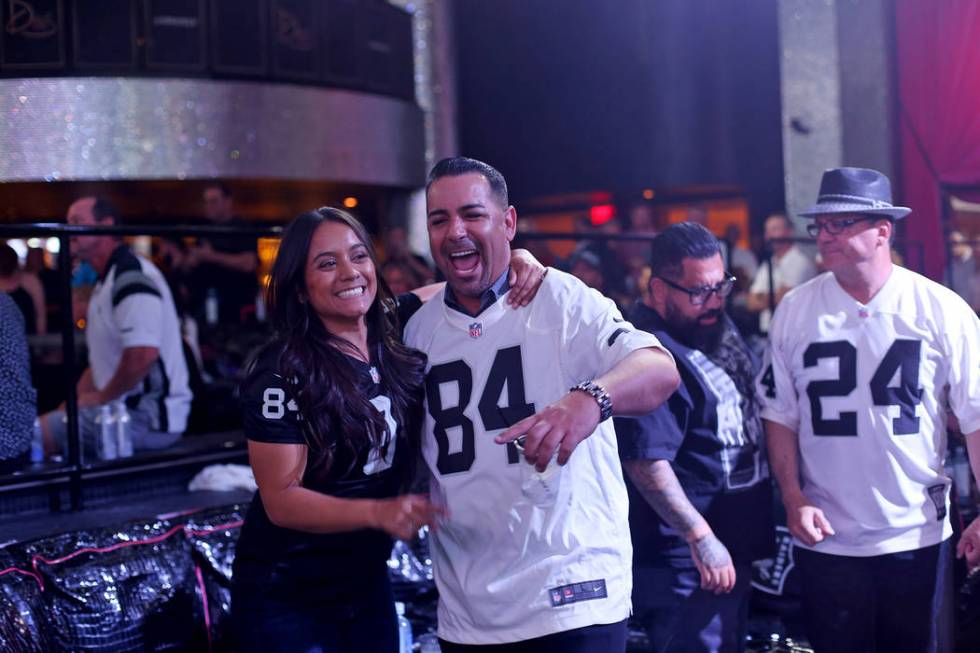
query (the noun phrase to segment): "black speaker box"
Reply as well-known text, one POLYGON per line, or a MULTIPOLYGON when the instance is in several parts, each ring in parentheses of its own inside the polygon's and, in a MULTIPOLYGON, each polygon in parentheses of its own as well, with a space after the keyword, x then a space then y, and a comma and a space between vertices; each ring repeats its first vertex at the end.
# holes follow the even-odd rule
POLYGON ((320 30, 324 38, 324 46, 321 51, 321 67, 322 79, 328 83, 346 85, 361 85, 361 65, 363 33, 362 21, 366 18, 363 3, 356 0, 325 0, 320 22, 320 30))
POLYGON ((408 13, 388 3, 371 3, 364 6, 361 27, 360 76, 367 89, 414 99, 414 80, 412 18, 408 13))
POLYGON ((96 2, 77 1, 72 3, 72 35, 73 49, 72 62, 74 67, 81 70, 104 70, 135 69, 138 64, 138 13, 137 0, 100 0, 96 2))
POLYGON ((320 75, 319 64, 321 43, 318 28, 322 4, 320 0, 270 0, 270 26, 273 75, 278 78, 310 81, 318 79, 320 75))
POLYGON ((65 67, 64 7, 61 0, 3 0, 0 4, 0 69, 7 71, 49 69, 56 70, 65 67))
POLYGON ((266 0, 210 0, 211 13, 210 17, 211 25, 210 31, 211 69, 220 73, 263 76, 268 73, 268 47, 269 33, 267 23, 269 12, 266 0))
POLYGON ((144 34, 146 41, 146 67, 151 70, 191 72, 206 70, 206 48, 207 18, 203 0, 144 0, 144 34))

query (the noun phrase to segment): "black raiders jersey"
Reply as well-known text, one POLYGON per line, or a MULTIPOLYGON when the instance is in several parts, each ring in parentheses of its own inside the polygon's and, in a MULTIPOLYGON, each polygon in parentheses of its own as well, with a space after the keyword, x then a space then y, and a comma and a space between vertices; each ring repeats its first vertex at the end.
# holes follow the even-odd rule
MULTIPOLYGON (((623 460, 668 460, 689 501, 729 550, 736 564, 746 564, 773 553, 772 488, 765 456, 758 402, 754 397, 753 377, 759 365, 729 318, 724 315, 725 331, 718 349, 708 354, 683 344, 671 335, 664 320, 651 308, 638 302, 629 317, 637 327, 653 333, 674 355, 682 381, 677 391, 655 411, 638 418, 616 418, 616 431, 623 460)), ((630 496, 630 522, 634 545, 634 561, 637 566, 693 566, 690 549, 683 537, 655 512, 628 477, 630 496)))
MULTIPOLYGON (((382 531, 368 529, 346 533, 316 534, 280 527, 270 521, 262 503, 260 492, 256 492, 243 527, 237 549, 236 566, 244 574, 267 565, 275 565, 280 571, 277 578, 302 584, 314 579, 322 583, 334 579, 345 582, 363 572, 363 565, 384 561, 390 553, 392 539, 382 531)), ((347 498, 383 498, 395 496, 402 491, 413 454, 410 450, 407 428, 394 420, 389 397, 384 394, 384 383, 367 363, 348 357, 347 361, 361 374, 363 390, 368 393, 374 406, 385 415, 389 430, 394 436, 384 455, 378 447, 366 448, 354 456, 343 447, 337 447, 330 469, 325 473, 308 465, 302 483, 305 488, 333 496, 347 498)), ((286 444, 307 444, 306 424, 295 399, 295 386, 278 373, 279 346, 268 346, 257 359, 241 388, 244 430, 247 439, 259 442, 286 444)))

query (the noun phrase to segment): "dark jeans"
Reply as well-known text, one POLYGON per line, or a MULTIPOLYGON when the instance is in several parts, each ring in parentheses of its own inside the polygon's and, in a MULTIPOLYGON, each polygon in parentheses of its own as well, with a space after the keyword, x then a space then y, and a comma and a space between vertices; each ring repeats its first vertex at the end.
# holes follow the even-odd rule
POLYGON ((700 588, 700 574, 696 568, 674 567, 634 567, 634 614, 643 626, 650 640, 651 650, 657 653, 740 653, 744 650, 751 585, 751 565, 737 565, 736 570, 736 585, 730 593, 718 595, 700 588))
POLYGON ((878 556, 858 557, 823 554, 796 547, 793 554, 803 582, 803 604, 808 634, 816 653, 945 653, 952 650, 952 557, 951 538, 942 543, 916 550, 878 556))
POLYGON ((589 626, 513 643, 488 645, 465 645, 439 640, 442 653, 464 653, 468 652, 491 653, 609 653, 624 652, 626 648, 627 625, 625 620, 614 624, 589 626))
POLYGON ((246 580, 233 582, 232 601, 232 616, 239 652, 245 653, 397 653, 399 646, 397 621, 391 587, 385 574, 374 574, 374 578, 365 578, 338 597, 335 589, 320 591, 313 585, 290 592, 258 582, 246 580))

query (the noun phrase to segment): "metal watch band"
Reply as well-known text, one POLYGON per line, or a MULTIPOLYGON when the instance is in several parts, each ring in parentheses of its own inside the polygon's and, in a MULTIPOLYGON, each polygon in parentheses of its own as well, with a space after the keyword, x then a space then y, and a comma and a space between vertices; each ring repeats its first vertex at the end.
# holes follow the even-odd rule
POLYGON ((612 416, 612 405, 610 397, 604 388, 593 380, 589 380, 578 384, 570 388, 569 391, 581 391, 590 395, 597 403, 600 409, 600 417, 599 421, 602 422, 608 419, 612 416))

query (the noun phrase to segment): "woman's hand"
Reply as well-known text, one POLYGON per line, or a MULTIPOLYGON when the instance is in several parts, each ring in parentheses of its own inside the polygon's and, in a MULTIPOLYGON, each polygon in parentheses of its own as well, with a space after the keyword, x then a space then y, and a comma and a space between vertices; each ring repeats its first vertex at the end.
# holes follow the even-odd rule
POLYGON ((545 277, 547 270, 527 249, 516 249, 511 251, 510 270, 508 281, 510 288, 507 300, 508 304, 515 308, 527 305, 533 299, 545 277))
POLYGON ((434 505, 425 494, 408 494, 386 499, 375 500, 372 521, 376 529, 382 530, 399 539, 410 540, 416 535, 418 530, 425 524, 435 528, 437 520, 445 515, 445 510, 434 505))

